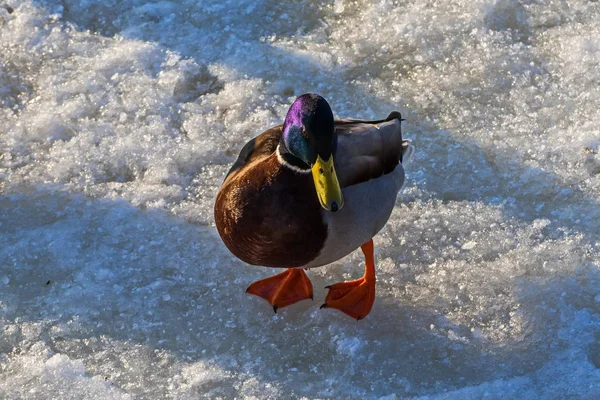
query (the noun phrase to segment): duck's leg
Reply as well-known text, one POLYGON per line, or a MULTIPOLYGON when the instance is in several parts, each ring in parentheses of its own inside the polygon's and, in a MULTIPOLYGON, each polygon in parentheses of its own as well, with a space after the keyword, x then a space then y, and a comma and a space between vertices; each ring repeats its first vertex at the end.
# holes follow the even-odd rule
POLYGON ((364 318, 371 310, 375 296, 375 272, 373 242, 372 239, 362 245, 361 249, 365 257, 365 271, 363 277, 350 281, 337 283, 327 287, 329 290, 324 303, 320 308, 335 308, 358 320, 364 318))
POLYGON ((280 308, 290 305, 305 299, 313 299, 313 289, 312 284, 305 272, 299 268, 290 268, 281 273, 262 280, 257 281, 251 284, 246 291, 246 293, 256 295, 265 299, 272 305, 275 312, 280 308))

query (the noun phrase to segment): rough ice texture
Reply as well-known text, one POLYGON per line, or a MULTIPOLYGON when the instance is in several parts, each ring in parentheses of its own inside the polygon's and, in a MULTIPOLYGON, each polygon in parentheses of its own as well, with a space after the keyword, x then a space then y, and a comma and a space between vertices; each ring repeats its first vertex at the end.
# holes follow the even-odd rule
POLYGON ((528 399, 600 398, 600 2, 570 1, 453 0, 447 2, 340 0, 326 2, 226 1, 0 0, 0 398, 75 399, 317 398, 528 399), (245 265, 228 254, 215 231, 211 210, 218 186, 243 143, 264 129, 281 122, 294 97, 311 90, 328 98, 337 116, 380 119, 397 108, 406 116, 405 130, 418 149, 389 223, 375 240, 378 269, 378 297, 369 318, 358 323, 337 312, 318 309, 326 285, 361 275, 363 259, 358 252, 328 267, 309 271, 316 290, 314 303, 305 301, 273 314, 267 304, 243 293, 249 283, 273 271, 245 265))

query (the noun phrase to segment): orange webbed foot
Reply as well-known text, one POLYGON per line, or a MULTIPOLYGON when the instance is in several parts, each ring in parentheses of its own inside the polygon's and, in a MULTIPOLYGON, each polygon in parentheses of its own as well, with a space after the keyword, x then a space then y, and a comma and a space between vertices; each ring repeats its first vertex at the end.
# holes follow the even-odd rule
POLYGON ((375 272, 374 267, 373 244, 372 240, 360 246, 365 256, 366 265, 363 277, 355 280, 337 283, 327 287, 329 290, 324 303, 320 308, 335 308, 358 320, 362 319, 368 315, 372 308, 375 297, 375 272))
POLYGON ((262 280, 257 281, 251 284, 245 292, 251 294, 264 298, 272 306, 276 313, 277 309, 285 307, 305 299, 313 299, 313 289, 312 284, 305 272, 301 269, 291 268, 281 273, 262 280))
POLYGON ((353 318, 360 320, 369 314, 373 305, 375 296, 375 281, 367 281, 364 277, 359 279, 351 281, 338 283, 328 286, 329 290, 324 303, 320 308, 334 308, 343 312, 353 318))

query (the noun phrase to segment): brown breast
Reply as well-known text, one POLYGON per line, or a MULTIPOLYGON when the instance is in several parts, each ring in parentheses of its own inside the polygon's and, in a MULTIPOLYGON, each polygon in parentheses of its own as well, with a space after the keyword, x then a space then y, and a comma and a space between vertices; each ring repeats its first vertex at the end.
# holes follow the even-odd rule
POLYGON ((249 264, 271 267, 301 267, 318 256, 327 236, 327 227, 323 221, 311 174, 299 174, 280 165, 274 153, 268 156, 259 157, 233 173, 228 177, 219 191, 215 205, 215 220, 219 233, 229 250, 237 257, 249 264))

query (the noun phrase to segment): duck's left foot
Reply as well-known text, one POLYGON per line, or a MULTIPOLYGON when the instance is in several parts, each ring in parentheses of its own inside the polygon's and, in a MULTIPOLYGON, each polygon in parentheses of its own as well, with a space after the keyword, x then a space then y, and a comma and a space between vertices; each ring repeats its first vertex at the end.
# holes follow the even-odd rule
POLYGON ((281 273, 253 283, 249 286, 246 292, 264 298, 273 308, 275 312, 279 309, 290 305, 305 299, 313 299, 313 289, 312 284, 303 269, 291 268, 281 273))
POLYGON ((324 303, 320 308, 335 308, 358 320, 362 319, 368 315, 372 308, 375 296, 375 272, 374 267, 373 244, 372 240, 360 246, 365 256, 366 265, 363 277, 355 280, 337 283, 327 287, 329 290, 324 303))
POLYGON ((343 312, 353 318, 359 320, 364 318, 370 312, 374 302, 375 294, 375 281, 368 281, 363 277, 356 280, 338 283, 328 286, 329 290, 324 303, 320 308, 334 308, 343 312))

